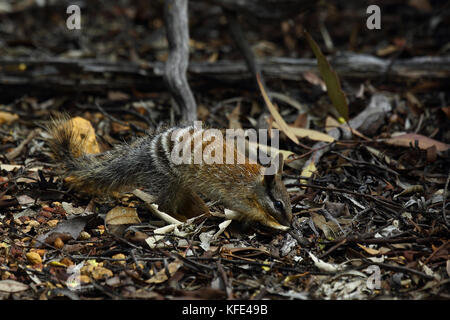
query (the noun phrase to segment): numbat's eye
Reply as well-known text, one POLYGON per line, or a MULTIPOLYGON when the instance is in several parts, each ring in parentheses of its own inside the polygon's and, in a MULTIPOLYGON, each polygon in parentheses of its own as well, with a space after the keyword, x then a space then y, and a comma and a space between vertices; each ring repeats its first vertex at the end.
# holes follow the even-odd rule
POLYGON ((274 207, 279 210, 283 210, 283 203, 280 201, 274 201, 274 207))

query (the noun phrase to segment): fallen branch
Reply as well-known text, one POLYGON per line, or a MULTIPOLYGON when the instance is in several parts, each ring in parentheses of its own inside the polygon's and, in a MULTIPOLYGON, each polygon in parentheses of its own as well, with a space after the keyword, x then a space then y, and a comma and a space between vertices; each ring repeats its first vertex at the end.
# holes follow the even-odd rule
POLYGON ((15 148, 6 154, 6 158, 10 161, 14 159, 19 156, 25 147, 30 143, 32 139, 36 136, 37 132, 36 130, 32 130, 34 131, 30 131, 26 138, 15 148))
MULTIPOLYGON (((154 90, 164 90, 161 80, 165 72, 164 64, 159 62, 150 62, 146 64, 139 64, 128 62, 121 62, 115 63, 99 60, 90 59, 82 60, 59 58, 0 58, 0 89, 4 90, 3 94, 11 94, 11 88, 26 86, 28 91, 32 89, 36 90, 36 94, 49 93, 41 89, 57 90, 62 93, 67 92, 99 92, 104 93, 105 88, 113 90, 135 88, 144 90, 150 87, 154 90), (19 72, 19 66, 26 68, 19 72)), ((328 58, 330 63, 341 79, 354 80, 380 79, 387 75, 390 81, 423 81, 427 79, 431 81, 439 81, 439 85, 445 87, 450 86, 450 56, 419 57, 394 61, 389 71, 389 60, 368 55, 354 54, 343 54, 328 58)), ((191 62, 188 69, 193 85, 197 83, 204 86, 203 79, 232 83, 247 82, 253 75, 248 71, 246 63, 242 61, 232 61, 222 60, 214 63, 202 62, 191 62)), ((257 61, 265 78, 298 81, 303 80, 304 72, 317 72, 317 60, 313 59, 271 58, 257 61)))
POLYGON ((183 120, 190 121, 196 120, 197 116, 197 108, 195 100, 190 88, 186 77, 186 73, 189 62, 189 31, 187 5, 187 0, 166 0, 164 3, 164 19, 169 47, 169 55, 165 65, 165 69, 164 78, 171 92, 173 97, 181 110, 183 120))

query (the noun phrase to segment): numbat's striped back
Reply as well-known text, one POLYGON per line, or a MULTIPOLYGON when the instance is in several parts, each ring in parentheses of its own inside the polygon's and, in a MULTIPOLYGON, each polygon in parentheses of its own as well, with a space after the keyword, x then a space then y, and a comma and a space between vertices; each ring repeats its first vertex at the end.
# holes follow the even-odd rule
POLYGON ((153 136, 150 143, 150 157, 156 169, 163 173, 169 173, 175 175, 183 174, 189 172, 199 171, 216 175, 218 179, 227 180, 230 176, 241 181, 241 178, 253 178, 261 175, 263 168, 255 162, 251 163, 241 151, 239 153, 234 143, 227 143, 222 135, 222 131, 215 129, 199 129, 192 126, 186 127, 178 127, 170 128, 153 136), (239 177, 235 177, 236 173, 239 173, 239 177), (233 172, 228 172, 231 167, 233 172))

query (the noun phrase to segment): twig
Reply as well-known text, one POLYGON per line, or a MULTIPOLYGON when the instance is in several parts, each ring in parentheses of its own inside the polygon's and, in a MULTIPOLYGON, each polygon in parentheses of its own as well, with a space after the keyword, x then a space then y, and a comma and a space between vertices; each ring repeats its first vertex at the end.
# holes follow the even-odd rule
POLYGON ((123 296, 120 295, 111 290, 106 289, 106 288, 99 284, 95 282, 93 278, 91 276, 90 278, 90 282, 93 287, 102 292, 109 297, 114 300, 123 299, 123 296))
POLYGON ((156 197, 152 195, 146 193, 136 188, 133 192, 134 195, 146 203, 147 208, 156 216, 164 221, 169 224, 173 224, 177 225, 182 224, 182 222, 163 212, 159 210, 158 209, 154 203, 156 201, 156 197))
POLYGON ((390 264, 374 262, 370 260, 364 258, 363 260, 367 263, 371 265, 375 265, 388 269, 401 272, 410 273, 414 274, 426 279, 431 280, 435 279, 434 277, 426 274, 417 270, 402 266, 395 266, 390 264))
POLYGON ((225 272, 221 263, 221 259, 219 259, 216 263, 217 267, 217 271, 218 270, 223 282, 228 299, 233 299, 233 295, 232 292, 231 287, 229 284, 228 278, 225 272))
POLYGON ((6 158, 10 161, 14 159, 18 156, 20 155, 23 150, 27 145, 36 135, 37 134, 37 130, 34 130, 30 132, 29 133, 25 139, 14 149, 6 154, 6 158))
POLYGON ((450 171, 449 173, 446 182, 444 190, 443 199, 443 208, 442 212, 445 224, 448 226, 450 226, 448 220, 447 221, 446 208, 446 204, 447 192, 450 179, 450 171))
POLYGON ((397 176, 400 174, 396 172, 388 167, 362 161, 349 158, 337 152, 333 151, 330 152, 334 154, 335 154, 344 159, 356 164, 367 166, 372 166, 382 170, 385 170, 397 176))
POLYGON ((341 246, 347 242, 347 239, 343 239, 343 240, 339 242, 335 245, 333 246, 324 253, 318 257, 321 259, 323 259, 323 258, 331 253, 341 246))
POLYGON ((300 183, 290 183, 292 184, 287 184, 286 187, 294 187, 292 186, 301 187, 306 187, 328 191, 335 192, 345 193, 370 199, 381 203, 387 206, 390 206, 396 209, 404 209, 402 206, 385 200, 379 199, 374 196, 343 189, 326 187, 315 185, 300 183))
POLYGON ((184 263, 182 264, 184 264, 197 271, 200 271, 200 269, 205 269, 209 271, 213 271, 215 268, 198 262, 194 261, 190 258, 184 257, 181 255, 177 253, 173 253, 170 255, 174 258, 178 259, 184 263))
POLYGON ((355 243, 378 244, 385 244, 389 243, 393 244, 398 243, 406 243, 415 242, 419 243, 428 242, 435 242, 440 240, 440 238, 434 237, 423 238, 413 237, 407 237, 399 238, 401 237, 393 238, 374 238, 366 239, 358 237, 350 237, 346 238, 341 238, 329 241, 323 242, 321 243, 325 244, 338 243, 344 240, 348 243, 355 243))
POLYGON ((440 251, 444 248, 448 246, 450 242, 449 241, 448 239, 447 241, 446 241, 430 255, 424 262, 424 264, 426 264, 440 251))

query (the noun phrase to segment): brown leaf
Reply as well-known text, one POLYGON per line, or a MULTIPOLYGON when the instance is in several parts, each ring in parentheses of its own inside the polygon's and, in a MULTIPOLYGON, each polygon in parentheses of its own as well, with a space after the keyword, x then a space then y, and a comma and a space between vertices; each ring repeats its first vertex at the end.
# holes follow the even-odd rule
POLYGON ((446 106, 448 107, 442 107, 441 109, 446 115, 449 120, 450 118, 450 106, 446 106))
POLYGON ((303 73, 303 76, 305 80, 314 85, 320 86, 323 91, 326 91, 326 86, 325 82, 321 79, 315 74, 311 72, 308 71, 308 72, 303 73))
POLYGON ((45 239, 45 243, 51 244, 55 244, 54 243, 58 238, 62 240, 60 241, 67 241, 73 239, 71 235, 69 233, 51 232, 45 239))
POLYGON ((99 267, 96 267, 92 270, 91 275, 95 280, 99 280, 111 277, 113 276, 113 272, 110 270, 106 268, 98 266, 99 267))
POLYGON ((53 244, 56 248, 62 249, 64 247, 64 243, 62 239, 59 237, 57 237, 53 244))
POLYGON ((399 50, 400 49, 396 46, 391 44, 387 46, 382 48, 378 49, 376 53, 379 56, 385 56, 395 52, 399 50))
MULTIPOLYGON (((298 128, 289 126, 289 130, 290 129, 292 133, 294 133, 296 137, 303 138, 308 138, 315 141, 320 141, 332 143, 335 139, 329 135, 315 130, 302 128, 298 128)), ((274 123, 274 128, 279 128, 278 124, 274 123)))
POLYGON ((6 124, 10 124, 19 119, 19 116, 16 114, 14 114, 7 112, 0 111, 0 125, 6 123, 6 124))
POLYGON ((419 134, 411 133, 407 133, 409 134, 405 134, 393 137, 384 141, 385 143, 398 146, 406 147, 415 146, 415 141, 418 141, 418 147, 423 150, 425 150, 431 147, 435 146, 438 152, 443 152, 449 149, 450 145, 446 144, 419 134))
MULTIPOLYGON (((146 281, 146 283, 152 284, 156 284, 164 282, 168 279, 168 274, 167 276, 166 268, 163 268, 156 273, 156 275, 146 281)), ((170 276, 171 276, 182 266, 182 262, 178 260, 175 261, 170 263, 169 263, 167 267, 167 270, 170 276)))
POLYGON ((432 10, 432 6, 430 4, 428 0, 409 0, 408 5, 413 7, 421 11, 425 12, 429 12, 432 10))
POLYGON ((130 96, 127 94, 123 92, 117 91, 108 91, 108 99, 113 101, 117 101, 126 100, 130 99, 130 96))
POLYGON ((112 132, 115 134, 121 133, 124 132, 129 132, 131 130, 130 127, 131 126, 121 124, 116 122, 112 122, 111 127, 112 132))
POLYGON ((362 245, 358 243, 356 244, 370 255, 375 255, 384 254, 390 251, 390 249, 386 248, 383 247, 377 250, 377 249, 370 248, 362 245))
POLYGON ((136 208, 122 207, 118 206, 110 210, 107 214, 105 218, 105 223, 108 225, 114 225, 133 224, 137 224, 141 223, 141 222, 137 214, 137 212, 136 208))
POLYGON ((433 146, 427 149, 427 160, 428 162, 432 162, 436 161, 437 157, 437 149, 435 145, 433 145, 433 146))

